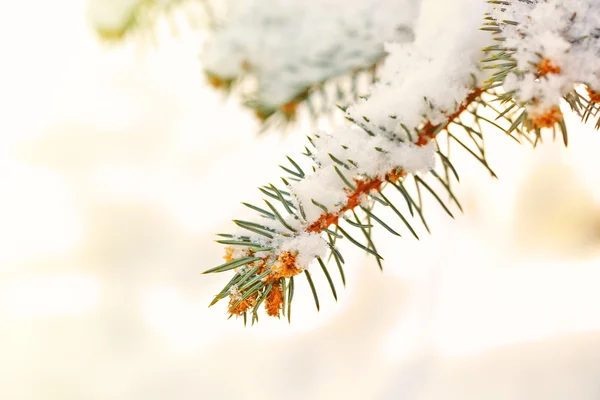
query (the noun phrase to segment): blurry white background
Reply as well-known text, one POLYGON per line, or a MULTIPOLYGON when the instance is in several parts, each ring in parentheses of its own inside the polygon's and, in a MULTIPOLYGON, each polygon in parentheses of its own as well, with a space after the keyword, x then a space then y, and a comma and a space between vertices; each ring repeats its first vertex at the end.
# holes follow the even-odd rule
POLYGON ((228 230, 230 220, 246 213, 240 202, 258 199, 257 186, 275 178, 284 154, 296 154, 304 145, 304 132, 257 136, 255 118, 205 85, 197 59, 199 37, 183 29, 177 38, 165 33, 155 48, 135 42, 116 48, 98 42, 85 24, 83 0, 15 2, 1 5, 0 146, 0 398, 5 399, 401 399, 600 399, 600 176, 600 134, 570 118, 571 142, 568 149, 550 141, 534 151, 491 132, 488 143, 489 160, 501 179, 493 181, 483 168, 467 157, 456 160, 462 180, 458 190, 466 212, 453 221, 435 206, 428 209, 433 235, 417 240, 379 235, 386 268, 381 273, 372 259, 346 247, 348 286, 335 304, 330 298, 325 280, 318 278, 323 310, 318 314, 303 279, 294 303, 292 324, 263 317, 257 326, 244 328, 240 320, 226 320, 225 304, 206 307, 227 276, 203 276, 200 272, 221 262, 222 247, 213 242, 215 233, 228 230))

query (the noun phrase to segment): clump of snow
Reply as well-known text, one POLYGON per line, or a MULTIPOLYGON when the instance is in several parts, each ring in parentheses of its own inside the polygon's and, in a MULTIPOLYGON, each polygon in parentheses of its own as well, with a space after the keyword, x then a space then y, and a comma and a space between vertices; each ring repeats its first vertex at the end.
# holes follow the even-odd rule
POLYGON ((249 254, 248 250, 250 249, 246 247, 236 246, 231 246, 229 252, 229 256, 233 259, 237 259, 247 257, 249 254))
POLYGON ((596 0, 541 0, 528 2, 513 1, 510 6, 493 6, 490 11, 498 21, 509 20, 518 24, 500 23, 502 34, 506 39, 505 46, 514 50, 514 57, 517 67, 506 78, 503 86, 506 91, 516 91, 514 96, 520 103, 529 103, 529 108, 548 109, 556 105, 562 96, 573 90, 575 84, 584 83, 596 90, 600 90, 599 64, 600 60, 600 2, 596 0), (560 68, 560 72, 550 73, 540 76, 537 66, 544 59, 554 66, 560 68))
POLYGON ((242 297, 241 293, 239 292, 238 287, 237 285, 232 285, 229 290, 229 294, 230 298, 234 301, 240 300, 242 297))
POLYGON ((373 132, 381 131, 401 134, 405 131, 401 124, 414 133, 425 120, 435 125, 441 123, 460 106, 468 94, 481 80, 482 76, 479 71, 479 61, 482 55, 481 50, 490 40, 489 35, 479 30, 485 9, 484 1, 470 0, 441 2, 436 0, 424 0, 415 31, 415 42, 400 44, 396 43, 387 45, 386 50, 389 54, 380 73, 380 83, 374 86, 369 98, 357 104, 349 109, 349 115, 356 120, 368 119, 366 126, 373 132))
POLYGON ((383 45, 387 41, 403 42, 412 40, 411 27, 417 13, 419 0, 269 0, 230 0, 230 19, 207 42, 201 54, 205 70, 227 81, 248 73, 257 80, 257 101, 266 107, 275 108, 291 101, 308 87, 335 76, 343 75, 354 70, 367 68, 375 64, 385 55, 383 45))
MULTIPOLYGON (((384 135, 370 136, 363 130, 355 127, 341 127, 331 135, 321 134, 313 139, 317 151, 313 153, 313 157, 321 166, 340 165, 330 156, 332 155, 338 160, 344 161, 351 160, 346 164, 353 170, 361 174, 371 177, 383 176, 396 168, 401 167, 409 173, 421 172, 431 169, 434 164, 433 154, 436 149, 434 143, 423 146, 417 146, 411 141, 406 140, 402 141, 391 139, 384 135)), ((416 139, 416 135, 412 138, 416 139)))
POLYGON ((291 185, 291 189, 295 196, 294 199, 295 204, 302 207, 305 213, 307 221, 311 223, 317 220, 324 210, 313 203, 313 199, 327 208, 327 212, 334 213, 338 211, 345 202, 348 196, 344 189, 346 186, 344 182, 337 173, 332 165, 319 169, 313 174, 298 182, 291 185))
POLYGON ((399 168, 404 169, 408 173, 426 172, 434 167, 436 147, 435 143, 431 142, 423 146, 417 146, 411 142, 402 142, 382 136, 369 136, 364 130, 350 127, 343 127, 330 134, 321 133, 314 137, 312 141, 316 149, 312 156, 319 166, 315 173, 298 182, 292 183, 289 187, 295 196, 294 201, 297 206, 302 205, 308 225, 317 220, 325 211, 318 205, 313 203, 313 199, 321 205, 327 208, 327 213, 336 214, 346 203, 350 189, 347 183, 340 177, 341 173, 351 185, 357 180, 377 178, 384 180, 385 175, 399 168))
POLYGON ((328 247, 327 242, 317 233, 304 232, 296 236, 281 243, 279 247, 280 252, 289 251, 293 253, 297 253, 296 262, 297 267, 305 270, 316 257, 325 257, 328 247))

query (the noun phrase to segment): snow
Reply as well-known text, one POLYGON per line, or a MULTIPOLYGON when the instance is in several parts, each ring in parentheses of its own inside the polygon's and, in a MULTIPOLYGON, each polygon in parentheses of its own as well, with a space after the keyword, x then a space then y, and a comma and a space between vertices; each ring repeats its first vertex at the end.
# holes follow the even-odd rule
POLYGON ((308 223, 315 222, 324 211, 319 207, 313 204, 311 198, 326 207, 328 212, 335 212, 339 211, 347 198, 347 195, 344 190, 346 186, 342 179, 338 175, 332 165, 324 168, 319 169, 315 173, 300 181, 291 185, 291 189, 295 196, 294 198, 295 204, 302 205, 308 223))
POLYGON ((249 72, 258 85, 256 96, 261 105, 271 108, 276 108, 292 100, 310 86, 317 84, 329 78, 372 66, 384 56, 383 43, 387 41, 402 42, 412 40, 411 25, 416 16, 418 0, 309 0, 301 2, 290 0, 237 0, 230 3, 230 15, 227 23, 208 40, 201 55, 205 70, 225 80, 235 79, 249 72))
POLYGON ((229 296, 230 296, 232 300, 236 301, 241 299, 242 296, 239 291, 237 285, 232 285, 229 290, 229 296))
POLYGON ((297 254, 296 263, 298 268, 307 269, 310 263, 317 257, 325 257, 328 247, 326 242, 318 233, 309 233, 305 232, 289 240, 283 242, 280 247, 280 252, 290 251, 297 254))
POLYGON ((321 133, 313 139, 316 149, 312 156, 320 167, 315 173, 296 183, 291 184, 290 188, 295 196, 294 201, 298 204, 302 204, 308 225, 317 220, 323 212, 322 208, 312 202, 313 199, 327 208, 328 213, 336 213, 346 204, 348 185, 340 178, 339 173, 343 174, 350 183, 355 179, 373 178, 377 177, 383 179, 387 173, 394 171, 400 167, 408 173, 425 172, 434 167, 436 146, 433 142, 423 146, 417 146, 410 142, 405 143, 394 141, 382 136, 371 137, 361 129, 350 127, 342 127, 331 134, 321 133), (347 169, 333 160, 332 154, 336 159, 346 163, 347 169), (347 160, 355 162, 350 164, 347 160))
POLYGON ((445 116, 454 112, 477 83, 473 77, 478 75, 478 62, 481 57, 481 50, 489 42, 489 35, 479 31, 485 7, 482 1, 468 0, 456 2, 441 2, 434 0, 425 0, 422 4, 421 13, 415 28, 415 41, 407 44, 390 43, 385 47, 389 54, 381 71, 380 83, 374 86, 370 97, 349 109, 349 113, 355 120, 362 120, 365 116, 371 121, 366 124, 371 131, 378 131, 382 127, 397 134, 402 134, 403 130, 400 126, 401 121, 412 133, 427 119, 434 125, 445 121, 445 116), (449 24, 448 21, 460 21, 460 24, 449 24))

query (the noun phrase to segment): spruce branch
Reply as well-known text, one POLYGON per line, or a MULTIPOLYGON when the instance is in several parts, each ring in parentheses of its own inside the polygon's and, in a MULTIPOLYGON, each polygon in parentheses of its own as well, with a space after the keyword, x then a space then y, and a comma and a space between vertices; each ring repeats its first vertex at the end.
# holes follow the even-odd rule
MULTIPOLYGON (((237 225, 247 231, 245 235, 225 235, 230 239, 217 241, 227 246, 224 264, 208 270, 204 273, 224 272, 237 268, 236 274, 215 298, 211 305, 226 297, 230 298, 228 311, 232 315, 243 316, 245 322, 249 312, 253 323, 258 320, 257 309, 264 299, 267 315, 279 317, 284 307, 280 288, 292 286, 291 278, 304 272, 319 309, 319 300, 312 278, 307 268, 312 259, 316 258, 329 284, 333 297, 337 300, 337 294, 333 280, 326 264, 323 260, 329 247, 329 257, 335 259, 344 282, 343 259, 336 246, 336 240, 345 239, 376 258, 379 264, 383 257, 377 252, 369 229, 376 222, 394 235, 400 235, 372 211, 373 201, 369 202, 369 196, 381 196, 383 206, 390 206, 414 236, 416 232, 408 220, 382 191, 390 183, 406 196, 410 196, 402 186, 402 182, 411 171, 399 164, 380 175, 370 176, 344 163, 329 152, 339 180, 343 185, 344 200, 338 204, 335 211, 330 211, 314 198, 310 201, 323 211, 315 218, 307 217, 303 210, 308 206, 290 191, 280 190, 273 185, 261 188, 263 193, 278 201, 280 211, 266 199, 270 212, 251 205, 267 222, 234 221, 237 225), (357 239, 352 231, 359 229, 364 236, 366 244, 357 239), (368 224, 363 223, 358 214, 359 210, 367 217, 368 224), (345 216, 349 212, 355 217, 353 221, 345 216), (342 172, 338 165, 345 165, 346 172, 342 172), (281 216, 284 209, 289 217, 281 216), (346 227, 341 226, 346 221, 346 227)), ((414 143, 389 143, 389 147, 430 147, 431 157, 435 150, 434 139, 462 114, 475 105, 483 92, 482 88, 474 88, 457 109, 443 122, 435 125, 427 120, 417 135, 414 143)), ((284 169, 295 176, 306 178, 304 172, 297 162, 288 157, 292 167, 284 169)), ((415 181, 432 193, 444 208, 451 214, 439 197, 422 178, 415 175, 415 181)), ((421 205, 413 200, 408 205, 421 211, 421 205)), ((317 139, 322 138, 318 135, 312 139, 315 150, 319 150, 317 139)), ((291 305, 291 298, 288 302, 288 319, 291 305)))
MULTIPOLYGON (((591 0, 576 0, 569 2, 543 1, 538 0, 529 2, 513 1, 500 2, 490 1, 491 8, 485 19, 482 30, 491 31, 495 39, 502 43, 485 49, 489 54, 482 62, 483 68, 492 71, 492 75, 486 82, 486 88, 497 87, 503 90, 496 94, 496 101, 509 106, 505 113, 516 119, 509 132, 519 127, 534 134, 534 145, 541 141, 541 129, 551 127, 555 138, 558 129, 566 146, 568 142, 567 128, 559 104, 562 98, 584 123, 591 117, 597 117, 600 97, 595 89, 600 88, 600 69, 597 65, 597 60, 600 55, 600 28, 596 26, 599 11, 597 3, 591 0), (537 18, 530 18, 533 12, 537 18)), ((600 117, 595 128, 600 128, 600 117)))
MULTIPOLYGON (((280 167, 290 176, 282 178, 287 188, 281 189, 272 184, 262 187, 266 208, 245 204, 260 214, 255 221, 234 221, 241 230, 218 241, 226 246, 225 263, 206 271, 210 273, 236 270, 234 275, 210 304, 229 298, 229 314, 258 321, 258 308, 264 303, 267 315, 279 317, 286 310, 290 321, 295 276, 305 274, 318 310, 321 304, 308 266, 316 259, 335 299, 338 293, 328 267, 334 259, 344 284, 344 258, 338 247, 339 241, 346 240, 375 258, 381 268, 383 258, 372 237, 372 228, 377 224, 396 237, 404 233, 396 223, 378 217, 379 207, 389 207, 409 232, 418 238, 411 219, 418 218, 429 232, 423 209, 423 196, 430 196, 453 218, 452 203, 462 210, 451 186, 460 177, 451 160, 451 148, 462 148, 496 177, 486 158, 485 136, 488 130, 499 130, 515 141, 536 145, 542 141, 542 133, 550 131, 567 143, 567 129, 559 103, 563 99, 584 122, 600 114, 600 96, 593 88, 600 88, 600 73, 597 62, 600 56, 599 31, 593 24, 600 9, 593 0, 575 0, 567 5, 555 0, 524 1, 490 1, 480 34, 470 41, 450 29, 442 32, 455 46, 450 48, 435 47, 440 38, 426 29, 415 30, 421 33, 410 46, 391 46, 382 69, 380 81, 373 86, 370 95, 348 107, 342 107, 350 127, 340 127, 331 134, 315 133, 308 137, 311 147, 303 154, 313 162, 308 169, 288 156, 289 165, 280 167), (548 24, 544 17, 558 9, 562 25, 548 24), (394 202, 387 194, 390 189, 401 193, 400 202, 394 202), (594 12, 593 16, 577 13, 574 9, 594 12), (436 157, 442 167, 439 172, 433 168, 436 157), (582 61, 595 60, 595 64, 582 66, 582 61), (528 17, 537 11, 539 19, 528 17), (451 65, 442 75, 439 69, 451 65)), ((473 15, 466 1, 462 6, 448 5, 444 17, 473 15)), ((430 10, 434 0, 425 0, 430 10)), ((439 10, 429 18, 435 22, 439 10)))
POLYGON ((253 0, 238 4, 231 10, 227 19, 209 38, 202 51, 203 69, 209 83, 215 88, 241 96, 244 105, 252 110, 262 124, 262 129, 280 128, 301 117, 307 117, 313 122, 336 111, 336 106, 346 107, 368 93, 368 89, 376 79, 376 71, 385 57, 384 43, 388 41, 403 42, 412 40, 412 16, 415 12, 414 1, 356 0, 350 8, 343 2, 313 0, 295 3, 283 0, 268 2, 253 0), (340 6, 347 11, 340 13, 340 6))

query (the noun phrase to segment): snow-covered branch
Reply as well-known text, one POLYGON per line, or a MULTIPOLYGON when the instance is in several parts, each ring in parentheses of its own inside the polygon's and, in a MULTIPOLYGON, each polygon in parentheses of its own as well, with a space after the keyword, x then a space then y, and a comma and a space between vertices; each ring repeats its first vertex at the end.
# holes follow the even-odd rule
POLYGON ((203 66, 212 85, 216 87, 229 87, 234 81, 240 86, 250 86, 245 95, 249 98, 248 102, 255 110, 259 117, 264 118, 279 110, 288 115, 294 114, 298 102, 302 101, 313 91, 332 78, 369 70, 379 63, 385 55, 384 42, 407 42, 413 39, 412 27, 417 15, 419 0, 308 0, 304 1, 280 0, 266 2, 261 0, 237 0, 230 2, 230 14, 226 24, 219 28, 207 42, 202 52, 203 66))
MULTIPOLYGON (((329 252, 339 268, 343 280, 343 258, 336 246, 336 240, 345 239, 376 257, 379 263, 381 258, 370 235, 371 224, 377 223, 395 235, 400 235, 391 225, 372 213, 375 202, 392 209, 412 234, 417 236, 407 219, 386 195, 385 186, 399 190, 411 214, 416 210, 424 224, 421 204, 414 201, 403 183, 411 175, 417 185, 429 191, 451 216, 450 210, 422 177, 428 172, 443 185, 450 197, 458 203, 450 188, 449 168, 457 176, 449 159, 436 145, 437 136, 442 132, 469 152, 489 169, 484 154, 482 122, 511 135, 514 131, 536 144, 542 128, 559 126, 566 140, 566 128, 558 103, 562 97, 584 118, 598 113, 597 101, 599 48, 600 4, 592 0, 578 0, 566 3, 555 0, 523 1, 490 1, 490 6, 478 0, 445 1, 423 0, 414 29, 414 41, 407 43, 389 43, 384 47, 388 54, 370 95, 345 110, 348 124, 337 128, 330 134, 320 132, 309 137, 312 147, 304 154, 312 160, 312 171, 307 173, 290 157, 290 167, 282 167, 290 175, 282 180, 287 187, 280 189, 271 184, 260 189, 268 198, 265 208, 247 205, 261 214, 255 221, 234 221, 242 229, 219 242, 227 245, 226 263, 206 272, 219 272, 236 269, 236 274, 212 303, 229 296, 229 314, 246 316, 251 311, 253 323, 258 318, 257 309, 264 301, 268 315, 277 316, 292 301, 294 276, 305 273, 319 308, 318 298, 308 267, 316 259, 336 296, 336 290, 323 258, 329 252), (476 151, 463 143, 449 128, 455 126, 464 131, 467 138, 474 143, 476 151), (441 177, 433 168, 437 156, 442 162, 447 178, 441 177), (359 230, 363 233, 367 243, 359 242, 350 232, 359 230), (578 84, 586 85, 589 96, 584 98, 576 90, 578 84), (528 135, 531 130, 536 132, 533 141, 528 135)), ((293 97, 283 78, 279 93, 272 93, 277 105, 293 97)), ((241 65, 246 56, 239 56, 241 65)))
POLYGON ((595 0, 540 0, 536 1, 491 2, 489 30, 496 34, 499 44, 493 49, 497 54, 487 61, 495 62, 496 78, 494 82, 501 83, 506 96, 524 106, 525 113, 523 119, 528 129, 553 127, 563 119, 559 106, 560 99, 564 97, 577 112, 598 114, 598 100, 596 90, 600 89, 600 68, 598 63, 600 56, 600 3, 595 0), (580 84, 587 85, 588 98, 579 95, 575 90, 580 84))
MULTIPOLYGON (((282 309, 284 296, 278 296, 282 303, 275 307, 271 298, 286 286, 285 280, 304 272, 313 286, 307 267, 316 258, 327 277, 335 297, 333 283, 322 259, 330 249, 342 273, 343 258, 335 246, 335 239, 342 237, 381 259, 367 234, 367 244, 360 243, 348 231, 355 227, 365 232, 366 225, 356 216, 358 209, 394 234, 399 234, 372 212, 372 202, 376 201, 393 209, 414 235, 417 235, 406 219, 381 191, 387 183, 403 192, 410 208, 418 206, 402 186, 401 180, 408 174, 422 174, 433 168, 437 147, 433 139, 478 99, 482 92, 478 85, 477 65, 482 42, 487 36, 483 33, 471 36, 459 53, 449 47, 456 29, 447 33, 419 27, 416 42, 386 47, 390 53, 384 65, 381 80, 368 98, 348 111, 347 117, 351 122, 329 134, 321 133, 311 136, 312 149, 306 153, 314 163, 314 171, 308 175, 292 158, 285 190, 272 185, 263 187, 263 192, 277 202, 266 200, 267 210, 253 206, 263 217, 256 221, 235 221, 244 230, 221 241, 228 246, 226 263, 206 272, 218 272, 236 267, 239 271, 215 300, 230 296, 229 313, 241 316, 265 300, 269 310, 282 309), (432 70, 453 62, 459 65, 440 73, 423 74, 423 62, 432 70), (402 93, 408 85, 413 90, 390 105, 389 101, 393 92, 402 93), (343 220, 348 224, 345 230, 340 224, 343 220), (427 85, 412 84, 426 81, 427 85)), ((480 22, 481 9, 470 21, 476 32, 480 22)), ((458 15, 465 10, 449 7, 447 16, 458 15)), ((436 2, 424 1, 425 10, 436 2)), ((437 24, 426 19, 424 23, 437 24)))

